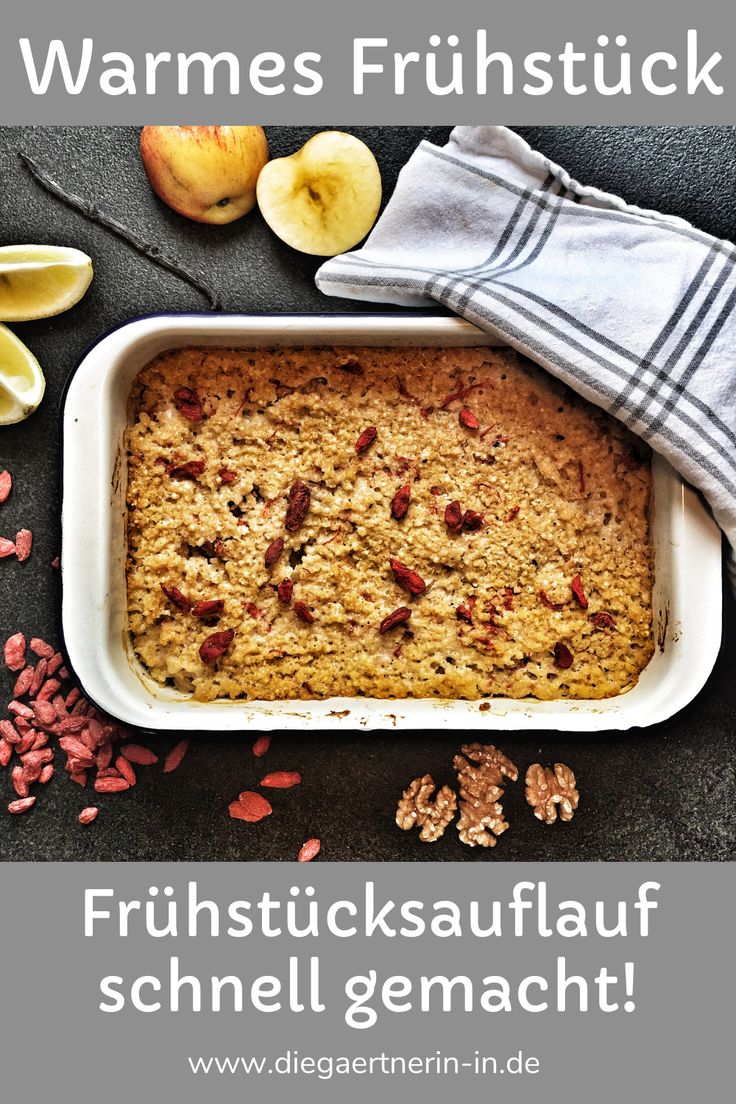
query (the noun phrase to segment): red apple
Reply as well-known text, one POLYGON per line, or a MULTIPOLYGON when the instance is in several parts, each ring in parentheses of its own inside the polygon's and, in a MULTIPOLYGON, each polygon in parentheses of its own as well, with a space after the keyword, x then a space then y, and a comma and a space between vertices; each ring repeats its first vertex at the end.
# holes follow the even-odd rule
POLYGON ((218 224, 229 223, 247 214, 256 204, 256 184, 260 171, 269 159, 268 143, 263 128, 259 126, 145 126, 142 131, 140 143, 141 157, 152 188, 161 200, 181 215, 199 222, 218 224))

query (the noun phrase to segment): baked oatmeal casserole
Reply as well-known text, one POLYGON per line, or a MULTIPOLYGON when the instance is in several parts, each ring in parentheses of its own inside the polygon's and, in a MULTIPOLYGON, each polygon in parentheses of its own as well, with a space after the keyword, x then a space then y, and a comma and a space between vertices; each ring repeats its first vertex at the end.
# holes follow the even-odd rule
POLYGON ((511 351, 486 348, 258 348, 253 350, 186 348, 163 353, 139 373, 131 395, 128 434, 128 611, 133 649, 152 679, 206 701, 217 698, 274 700, 362 695, 383 698, 603 698, 629 690, 652 655, 652 556, 649 533, 651 473, 647 448, 616 421, 511 351))

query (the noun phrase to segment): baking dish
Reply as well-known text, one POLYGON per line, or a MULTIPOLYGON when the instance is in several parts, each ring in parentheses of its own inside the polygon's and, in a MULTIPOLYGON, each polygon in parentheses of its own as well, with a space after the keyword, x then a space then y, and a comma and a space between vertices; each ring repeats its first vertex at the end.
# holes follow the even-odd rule
POLYGON ((592 731, 650 725, 668 718, 692 700, 702 687, 717 657, 721 630, 721 544, 719 530, 698 497, 662 458, 654 457, 653 539, 655 560, 655 654, 632 691, 606 700, 551 701, 493 699, 483 712, 477 702, 462 701, 337 698, 322 701, 234 702, 196 702, 151 680, 134 657, 126 631, 125 526, 126 463, 124 438, 130 389, 137 372, 160 351, 193 344, 237 347, 310 344, 452 346, 492 344, 490 337, 460 319, 396 315, 163 315, 133 320, 103 338, 82 360, 67 390, 63 414, 63 630, 70 663, 88 696, 116 719, 143 728, 178 731, 370 728, 492 730, 546 729, 592 731))

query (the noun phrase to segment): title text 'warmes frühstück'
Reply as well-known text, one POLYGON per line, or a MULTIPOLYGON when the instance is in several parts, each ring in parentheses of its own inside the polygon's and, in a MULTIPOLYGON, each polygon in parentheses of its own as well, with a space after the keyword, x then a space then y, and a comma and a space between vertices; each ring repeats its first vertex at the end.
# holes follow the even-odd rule
MULTIPOLYGON (((554 92, 577 98, 587 94, 610 97, 644 93, 659 98, 684 93, 690 96, 721 96, 724 92, 721 72, 722 54, 702 42, 697 29, 687 30, 677 49, 644 52, 615 29, 585 41, 568 40, 561 51, 550 52, 541 47, 520 57, 503 49, 503 42, 483 28, 467 36, 428 34, 414 49, 398 51, 389 37, 354 38, 345 44, 351 55, 352 96, 361 97, 380 93, 401 96, 417 92, 439 97, 451 96, 538 97, 554 92)), ((117 50, 99 50, 93 38, 41 42, 20 37, 18 44, 30 91, 39 97, 48 93, 75 96, 98 89, 105 96, 151 97, 168 92, 178 96, 226 94, 232 97, 317 96, 336 76, 328 77, 330 59, 316 51, 304 50, 290 58, 273 49, 249 55, 226 50, 216 53, 162 49, 137 55, 117 50)))

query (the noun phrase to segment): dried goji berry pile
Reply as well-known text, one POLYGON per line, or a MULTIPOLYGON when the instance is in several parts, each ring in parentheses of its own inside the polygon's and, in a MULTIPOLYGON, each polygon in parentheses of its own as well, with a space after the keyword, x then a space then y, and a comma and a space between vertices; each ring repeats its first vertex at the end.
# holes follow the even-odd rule
MULTIPOLYGON (((12 700, 7 707, 7 716, 0 721, 0 766, 11 769, 12 786, 18 798, 7 805, 11 814, 23 814, 36 803, 37 795, 31 788, 47 784, 54 775, 60 756, 64 759, 64 768, 73 782, 84 788, 90 785, 97 794, 112 794, 126 791, 137 782, 135 767, 157 763, 159 757, 148 748, 133 742, 130 734, 95 708, 74 684, 61 653, 43 639, 35 637, 28 644, 23 633, 15 633, 4 643, 3 656, 6 668, 16 675, 12 700)), ((0 559, 15 556, 21 563, 29 558, 32 548, 32 533, 22 528, 13 541, 0 536, 0 559)), ((188 741, 184 741, 169 753, 163 770, 170 771, 182 761, 188 741)), ((8 499, 13 487, 12 475, 4 469, 0 474, 0 506, 8 499)), ((85 825, 94 822, 100 810, 89 805, 78 814, 79 823, 85 825)), ((51 567, 59 568, 57 557, 51 567)))
MULTIPOLYGON (((132 740, 130 733, 97 710, 73 683, 60 652, 41 638, 32 638, 28 644, 23 633, 16 633, 7 640, 3 650, 5 666, 17 675, 6 719, 0 720, 0 765, 11 769, 12 784, 18 799, 9 804, 8 811, 17 814, 27 811, 37 802, 31 787, 48 783, 53 776, 60 756, 71 780, 83 788, 89 785, 98 794, 112 794, 126 791, 136 784, 136 767, 154 765, 159 757, 150 749, 132 740)), ((182 760, 189 741, 182 741, 167 756, 163 771, 173 770, 182 760)), ((89 824, 97 817, 97 809, 91 805, 79 814, 80 823, 89 824)))

